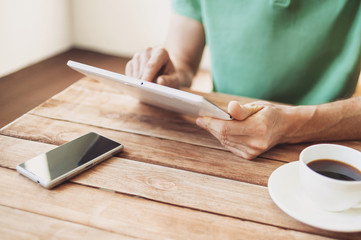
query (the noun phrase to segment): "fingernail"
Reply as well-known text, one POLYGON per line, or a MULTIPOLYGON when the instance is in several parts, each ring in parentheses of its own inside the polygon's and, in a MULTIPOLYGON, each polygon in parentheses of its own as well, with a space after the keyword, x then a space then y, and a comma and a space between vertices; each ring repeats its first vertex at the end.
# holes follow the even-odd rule
POLYGON ((163 85, 165 84, 165 82, 163 78, 164 77, 158 77, 157 82, 158 84, 163 85))
POLYGON ((196 119, 196 124, 199 126, 203 127, 203 121, 199 118, 196 119))

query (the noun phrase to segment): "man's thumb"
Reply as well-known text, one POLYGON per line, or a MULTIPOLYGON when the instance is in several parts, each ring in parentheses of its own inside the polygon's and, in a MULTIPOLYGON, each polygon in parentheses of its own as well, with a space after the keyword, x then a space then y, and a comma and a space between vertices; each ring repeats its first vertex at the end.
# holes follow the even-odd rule
POLYGON ((179 80, 177 76, 178 75, 173 74, 171 75, 162 75, 158 77, 156 83, 166 86, 175 88, 179 88, 179 80))
POLYGON ((230 101, 228 105, 228 112, 234 119, 239 120, 244 120, 250 116, 261 110, 265 106, 257 105, 242 105, 236 101, 230 101))

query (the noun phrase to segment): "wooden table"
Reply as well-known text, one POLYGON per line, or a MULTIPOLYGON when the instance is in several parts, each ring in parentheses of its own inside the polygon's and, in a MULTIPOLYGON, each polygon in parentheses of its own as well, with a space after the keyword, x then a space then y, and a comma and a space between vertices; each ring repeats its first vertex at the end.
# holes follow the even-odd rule
MULTIPOLYGON (((280 210, 270 198, 267 187, 268 178, 274 170, 285 163, 297 160, 300 152, 307 144, 277 146, 253 161, 244 160, 227 151, 207 132, 196 126, 193 119, 142 104, 130 97, 119 93, 116 89, 94 80, 84 78, 0 130, 0 239, 27 239, 35 236, 45 239, 55 238, 104 239, 127 238, 156 239, 314 239, 334 238, 361 239, 361 233, 340 233, 325 231, 308 226, 293 219, 280 210), (94 131, 123 143, 125 147, 123 152, 52 190, 47 190, 18 174, 15 170, 17 164, 75 138, 90 131, 94 131)), ((212 93, 203 95, 225 109, 229 100, 235 99, 245 103, 252 100, 221 94, 212 93)), ((339 143, 361 150, 361 142, 352 141, 339 143)))

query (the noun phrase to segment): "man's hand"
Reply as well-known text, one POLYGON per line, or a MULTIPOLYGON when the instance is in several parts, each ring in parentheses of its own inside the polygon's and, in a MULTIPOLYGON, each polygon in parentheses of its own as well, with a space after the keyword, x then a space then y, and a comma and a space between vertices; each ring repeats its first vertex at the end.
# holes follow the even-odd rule
POLYGON ((126 64, 126 75, 140 79, 157 83, 163 85, 176 88, 183 87, 190 87, 194 76, 196 73, 201 60, 203 51, 205 44, 205 35, 203 25, 199 21, 174 13, 173 13, 171 17, 165 48, 153 48, 149 47, 140 52, 135 54, 133 58, 126 64))
POLYGON ((281 105, 277 105, 262 101, 241 105, 235 101, 231 101, 228 106, 228 111, 235 120, 231 121, 227 121, 206 117, 199 117, 196 122, 201 127, 207 130, 217 138, 223 146, 235 154, 246 159, 252 159, 274 146, 282 141, 283 134, 286 130, 286 126, 284 123, 284 118, 288 107, 281 105))
POLYGON ((176 88, 180 88, 180 81, 178 73, 176 71, 167 51, 163 48, 152 48, 148 47, 143 51, 135 54, 133 58, 127 63, 126 68, 126 75, 143 80, 157 83, 163 85, 176 88))
POLYGON ((243 105, 233 101, 229 103, 228 110, 235 120, 233 121, 226 121, 205 117, 201 117, 197 119, 197 124, 210 132, 228 149, 237 155, 247 159, 252 159, 279 143, 292 143, 322 141, 351 140, 359 140, 361 135, 361 96, 351 98, 329 103, 319 105, 299 106, 289 106, 261 101, 243 105))

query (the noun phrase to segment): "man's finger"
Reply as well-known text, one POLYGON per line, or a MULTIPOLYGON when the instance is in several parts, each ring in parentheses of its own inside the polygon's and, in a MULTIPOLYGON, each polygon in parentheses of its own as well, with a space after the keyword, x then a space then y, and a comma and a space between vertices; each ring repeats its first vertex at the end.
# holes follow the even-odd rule
POLYGON ((144 73, 142 77, 142 80, 149 81, 153 81, 157 75, 160 70, 166 65, 168 61, 170 61, 168 53, 163 49, 157 49, 151 56, 149 59, 149 60, 145 66, 144 71, 144 73))
POLYGON ((236 120, 230 121, 222 120, 209 117, 198 117, 196 120, 197 125, 207 130, 218 139, 223 135, 233 136, 231 135, 240 136, 247 136, 251 134, 253 134, 253 128, 248 125, 250 124, 254 125, 253 124, 249 122, 237 121, 236 120))
POLYGON ((170 75, 163 75, 157 78, 156 83, 166 86, 175 88, 179 88, 179 82, 178 77, 174 74, 170 75))
POLYGON ((146 65, 149 60, 151 56, 151 49, 147 48, 141 55, 141 56, 138 63, 140 67, 139 74, 138 78, 141 79, 143 79, 144 73, 145 73, 146 65))
POLYGON ((132 78, 133 74, 132 65, 132 61, 130 60, 126 65, 125 72, 127 76, 131 76, 132 78))

